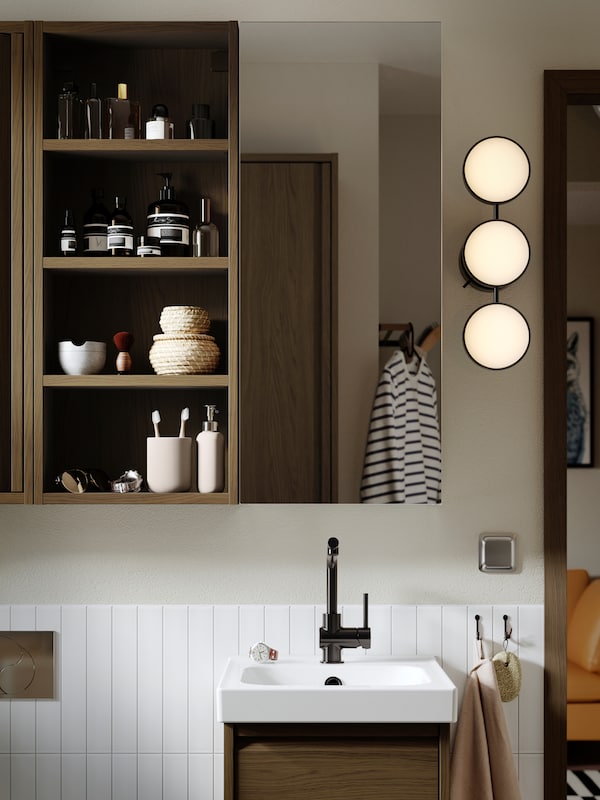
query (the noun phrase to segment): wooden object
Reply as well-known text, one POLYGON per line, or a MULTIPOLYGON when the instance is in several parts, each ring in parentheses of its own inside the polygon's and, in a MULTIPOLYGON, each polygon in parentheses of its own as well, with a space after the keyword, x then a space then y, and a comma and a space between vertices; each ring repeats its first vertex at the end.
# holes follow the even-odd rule
POLYGON ((225 725, 225 800, 254 800, 258 797, 268 800, 303 800, 307 797, 319 800, 395 800, 400 797, 404 800, 448 800, 449 768, 449 726, 432 724, 255 724, 225 725))
POLYGON ((337 262, 337 161, 335 155, 246 155, 242 156, 241 232, 242 266, 240 351, 240 502, 273 503, 335 502, 337 498, 336 440, 337 262))
POLYGON ((49 503, 237 503, 237 469, 238 49, 236 22, 189 22, 41 22, 34 25, 34 157, 36 180, 34 189, 35 269, 32 295, 36 297, 33 348, 33 388, 35 423, 34 501, 49 503), (57 226, 61 209, 74 208, 76 225, 80 226, 94 186, 104 188, 107 206, 117 194, 126 194, 135 232, 145 232, 147 206, 158 194, 161 182, 156 173, 169 171, 175 175, 178 195, 194 213, 200 196, 211 196, 214 222, 220 227, 220 256, 201 260, 190 257, 90 257, 60 258, 57 251, 57 226), (66 465, 100 466, 113 478, 132 466, 144 474, 152 408, 160 408, 165 426, 178 427, 181 407, 191 407, 189 432, 200 431, 203 405, 214 402, 222 410, 221 427, 227 439, 226 490, 217 494, 181 493, 87 493, 76 496, 56 492, 53 479, 66 465), (101 95, 113 95, 119 82, 127 81, 131 98, 140 101, 144 118, 158 100, 167 100, 177 139, 169 140, 58 140, 56 126, 56 99, 66 66, 76 75, 81 93, 102 75, 101 95), (160 333, 159 317, 165 305, 198 305, 207 309, 222 358, 215 375, 156 375, 147 357, 155 335, 160 333), (130 373, 69 376, 60 374, 55 347, 60 339, 110 340, 114 332, 125 328, 135 332, 130 373), (216 126, 216 139, 188 140, 185 123, 198 99, 209 103, 216 126), (211 67, 216 49, 226 54, 226 70, 215 73, 211 67))
POLYGON ((0 409, 0 503, 18 503, 30 501, 32 496, 32 431, 31 374, 27 368, 31 361, 31 323, 32 305, 30 288, 31 274, 31 191, 27 191, 32 173, 32 143, 31 126, 32 104, 32 22, 2 22, 0 26, 0 71, 4 88, 0 95, 0 113, 5 123, 0 130, 0 409))

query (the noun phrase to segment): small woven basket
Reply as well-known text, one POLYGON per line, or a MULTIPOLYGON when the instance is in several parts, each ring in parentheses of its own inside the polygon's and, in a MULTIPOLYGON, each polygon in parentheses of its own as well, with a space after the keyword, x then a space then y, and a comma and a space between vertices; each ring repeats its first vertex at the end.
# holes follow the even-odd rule
POLYGON ((202 334, 192 334, 179 333, 175 334, 158 334, 153 337, 154 341, 149 353, 150 363, 157 374, 171 374, 175 375, 190 374, 208 374, 214 372, 220 360, 220 351, 215 342, 214 337, 202 334))
POLYGON ((160 317, 160 326, 164 334, 176 334, 182 332, 197 334, 207 334, 210 328, 210 320, 207 310, 196 306, 165 306, 162 311, 160 317))

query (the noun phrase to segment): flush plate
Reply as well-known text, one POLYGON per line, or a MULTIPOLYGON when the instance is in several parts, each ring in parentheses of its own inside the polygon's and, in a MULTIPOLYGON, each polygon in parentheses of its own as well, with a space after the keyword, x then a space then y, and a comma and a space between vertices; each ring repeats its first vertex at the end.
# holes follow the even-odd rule
POLYGON ((54 699, 54 631, 0 631, 0 699, 17 699, 21 698, 40 699, 54 699))

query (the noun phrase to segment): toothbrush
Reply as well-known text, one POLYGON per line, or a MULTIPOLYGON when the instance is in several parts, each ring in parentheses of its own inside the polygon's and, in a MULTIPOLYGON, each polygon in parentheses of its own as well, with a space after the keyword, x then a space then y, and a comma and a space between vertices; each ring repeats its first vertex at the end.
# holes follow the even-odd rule
POLYGON ((189 420, 190 413, 188 407, 181 410, 181 419, 179 437, 184 439, 185 435, 185 424, 187 420, 189 420))
POLYGON ((160 434, 158 426, 161 420, 160 414, 158 410, 152 411, 152 421, 154 428, 155 437, 160 437, 160 434))

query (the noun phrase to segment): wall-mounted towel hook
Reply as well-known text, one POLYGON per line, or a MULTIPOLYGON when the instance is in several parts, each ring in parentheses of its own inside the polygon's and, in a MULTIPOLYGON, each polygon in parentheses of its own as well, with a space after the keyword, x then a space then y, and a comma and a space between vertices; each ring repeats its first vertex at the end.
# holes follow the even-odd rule
POLYGON ((481 640, 482 638, 480 630, 479 622, 481 618, 480 615, 476 614, 475 616, 476 626, 476 640, 481 640))
POLYGON ((503 616, 504 624, 504 642, 505 640, 506 644, 511 637, 512 633, 512 628, 511 626, 509 630, 508 623, 508 619, 509 619, 508 615, 504 614, 503 616))

